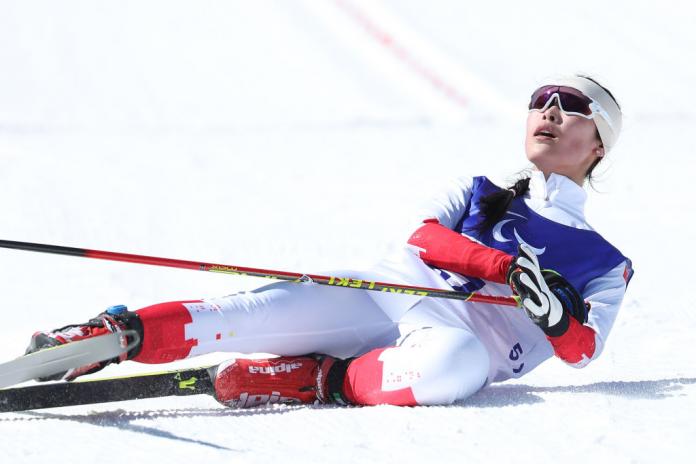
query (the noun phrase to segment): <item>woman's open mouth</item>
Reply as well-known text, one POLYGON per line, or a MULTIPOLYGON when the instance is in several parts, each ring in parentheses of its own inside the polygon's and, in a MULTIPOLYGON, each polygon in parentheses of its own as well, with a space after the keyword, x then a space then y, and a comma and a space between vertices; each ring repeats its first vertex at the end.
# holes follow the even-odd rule
POLYGON ((542 128, 541 128, 535 131, 534 136, 535 138, 543 140, 554 140, 558 137, 550 130, 542 128))

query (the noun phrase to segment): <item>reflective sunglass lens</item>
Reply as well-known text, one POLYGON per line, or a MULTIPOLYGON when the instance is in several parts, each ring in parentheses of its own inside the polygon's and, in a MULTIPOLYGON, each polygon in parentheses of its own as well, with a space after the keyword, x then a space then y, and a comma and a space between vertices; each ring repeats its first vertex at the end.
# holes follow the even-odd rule
POLYGON ((550 98, 557 94, 559 98, 562 111, 572 113, 582 114, 589 117, 592 113, 590 106, 592 101, 578 90, 571 87, 547 86, 543 86, 535 91, 532 95, 529 105, 529 110, 542 110, 548 103, 550 98))
POLYGON ((592 111, 590 107, 591 100, 587 97, 573 88, 571 92, 566 89, 562 89, 559 93, 560 100, 562 108, 566 112, 579 113, 588 116, 592 114, 592 111))
POLYGON ((542 109, 546 104, 550 96, 557 92, 559 88, 558 86, 545 86, 536 90, 532 95, 528 109, 542 109))

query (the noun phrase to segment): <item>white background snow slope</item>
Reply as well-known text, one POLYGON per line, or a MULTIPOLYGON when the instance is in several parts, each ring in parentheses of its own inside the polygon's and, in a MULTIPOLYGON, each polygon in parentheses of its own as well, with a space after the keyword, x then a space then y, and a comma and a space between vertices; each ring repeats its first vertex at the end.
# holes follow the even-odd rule
MULTIPOLYGON (((170 398, 0 415, 1 462, 204 462, 622 462, 689 461, 695 451, 696 371, 696 307, 693 296, 694 195, 696 104, 696 10, 689 2, 589 1, 578 2, 414 0, 364 1, 76 1, 0 0, 0 238, 309 272, 368 266, 411 233, 416 206, 453 176, 485 174, 502 182, 526 166, 523 144, 526 99, 536 83, 548 75, 587 72, 609 85, 623 105, 625 119, 623 136, 602 169, 586 210, 590 223, 634 261, 636 273, 603 356, 584 370, 575 370, 554 359, 519 380, 493 386, 452 407, 283 407, 238 411, 222 408, 211 397, 170 398)), ((258 280, 0 249, 2 361, 21 354, 32 331, 86 320, 111 304, 125 303, 132 309, 161 301, 221 295, 259 286, 258 280)), ((116 375, 154 368, 129 363, 108 368, 102 375, 116 375)), ((206 364, 209 359, 194 359, 176 366, 206 364)))

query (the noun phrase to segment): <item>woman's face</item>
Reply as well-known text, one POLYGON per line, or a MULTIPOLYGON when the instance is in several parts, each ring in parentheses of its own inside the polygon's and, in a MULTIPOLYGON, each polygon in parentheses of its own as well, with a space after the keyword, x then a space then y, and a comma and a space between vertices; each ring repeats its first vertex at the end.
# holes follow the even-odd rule
POLYGON ((564 175, 582 186, 587 171, 596 159, 604 156, 604 149, 596 134, 596 127, 593 121, 579 116, 567 115, 561 111, 555 99, 553 104, 544 111, 532 111, 528 113, 525 148, 527 157, 547 178, 552 173, 564 175))

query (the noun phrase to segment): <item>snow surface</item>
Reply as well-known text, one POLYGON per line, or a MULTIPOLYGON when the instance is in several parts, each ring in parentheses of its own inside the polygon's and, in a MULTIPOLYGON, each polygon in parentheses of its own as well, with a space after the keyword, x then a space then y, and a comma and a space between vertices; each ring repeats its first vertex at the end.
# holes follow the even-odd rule
MULTIPOLYGON (((696 145, 691 135, 696 123, 696 10, 690 3, 674 1, 483 2, 395 0, 287 1, 1 1, 0 13, 0 238, 309 272, 368 266, 410 233, 414 206, 435 192, 443 181, 459 174, 485 174, 502 181, 524 167, 523 136, 526 98, 535 84, 546 76, 578 71, 593 74, 614 90, 626 113, 622 138, 605 164, 586 211, 591 223, 635 262, 636 273, 602 358, 579 372, 553 359, 523 378, 490 387, 463 403, 448 407, 397 408, 274 407, 239 411, 222 408, 210 397, 169 398, 0 415, 1 462, 193 462, 573 462, 688 462, 695 450, 696 367, 693 363, 696 316, 690 272, 694 258, 693 179, 696 145)), ((111 304, 126 303, 133 309, 160 301, 221 295, 258 286, 261 280, 5 250, 0 250, 3 314, 0 336, 3 361, 21 354, 31 332, 85 320, 111 304)), ((154 368, 126 363, 97 374, 112 376, 154 368)), ((228 355, 213 355, 175 364, 200 366, 228 355)))

